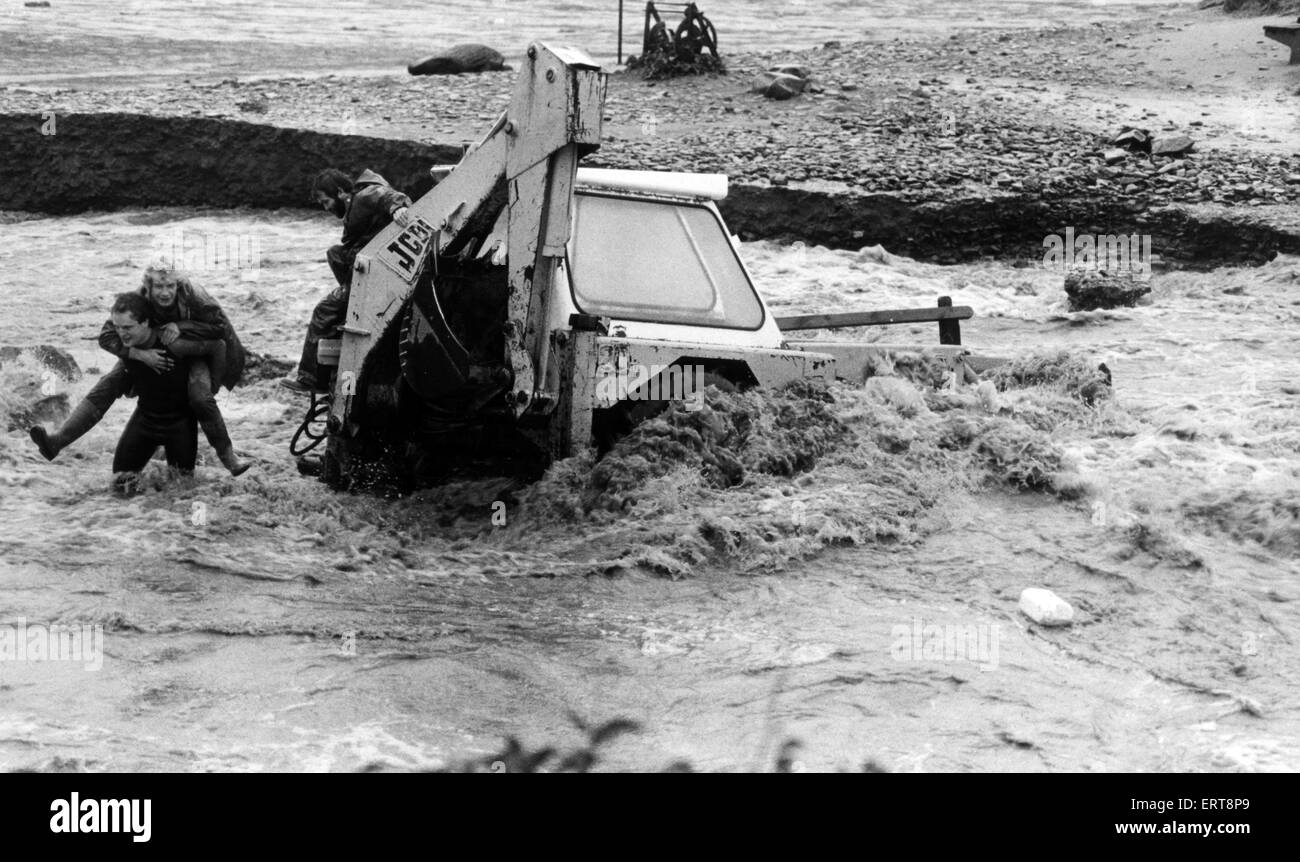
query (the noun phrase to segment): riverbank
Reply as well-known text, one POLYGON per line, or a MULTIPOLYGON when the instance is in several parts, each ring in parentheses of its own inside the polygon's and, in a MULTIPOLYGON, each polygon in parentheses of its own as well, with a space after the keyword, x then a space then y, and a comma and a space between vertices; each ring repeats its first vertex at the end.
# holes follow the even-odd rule
MULTIPOLYGON (((876 42, 831 42, 810 50, 728 55, 729 75, 651 83, 623 70, 611 74, 602 147, 585 162, 602 166, 727 173, 734 186, 729 217, 746 237, 785 237, 849 248, 878 243, 910 255, 939 261, 1032 254, 1045 236, 1071 225, 1080 233, 1152 233, 1156 254, 1174 260, 1262 262, 1278 251, 1296 252, 1300 203, 1300 123, 1294 110, 1300 78, 1259 35, 1259 19, 1209 17, 1211 12, 1161 11, 1144 31, 1129 23, 1043 30, 973 30, 876 42), (1194 148, 1186 155, 1106 157, 1109 137, 1125 125, 1192 139, 1194 148), (753 73, 779 62, 804 66, 818 85, 797 99, 778 103, 745 91, 753 73)), ((8 87, 0 92, 0 134, 11 143, 11 157, 0 173, 3 208, 55 212, 145 205, 300 206, 305 178, 326 164, 377 168, 415 194, 427 186, 424 164, 454 159, 459 147, 478 138, 508 103, 514 71, 414 79, 404 74, 171 80, 164 84, 73 88, 8 87)))

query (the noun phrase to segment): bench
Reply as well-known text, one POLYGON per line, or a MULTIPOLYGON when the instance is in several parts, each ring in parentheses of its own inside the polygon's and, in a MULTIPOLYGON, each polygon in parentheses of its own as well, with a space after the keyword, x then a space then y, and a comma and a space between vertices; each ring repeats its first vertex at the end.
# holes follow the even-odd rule
POLYGON ((1273 25, 1265 25, 1264 32, 1266 37, 1288 46, 1291 50, 1289 64, 1294 65, 1300 64, 1300 22, 1295 24, 1273 25))
POLYGON ((848 327, 903 324, 921 322, 939 322, 940 345, 961 345, 961 340, 959 320, 973 318, 973 309, 965 306, 952 306, 950 297, 940 297, 936 308, 930 308, 818 314, 778 317, 775 322, 782 331, 848 327))

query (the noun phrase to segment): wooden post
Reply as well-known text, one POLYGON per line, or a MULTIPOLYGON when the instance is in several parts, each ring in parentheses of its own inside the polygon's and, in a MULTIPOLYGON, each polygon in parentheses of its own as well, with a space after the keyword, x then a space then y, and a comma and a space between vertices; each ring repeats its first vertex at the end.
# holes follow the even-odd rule
POLYGON ((622 57, 623 31, 623 21, 624 5, 623 0, 619 0, 618 44, 616 60, 616 65, 621 65, 623 61, 622 57))
MULTIPOLYGON (((939 320, 940 345, 961 345, 960 321, 954 318, 939 320)), ((938 306, 941 308, 952 307, 951 297, 941 296, 938 300, 938 306)))

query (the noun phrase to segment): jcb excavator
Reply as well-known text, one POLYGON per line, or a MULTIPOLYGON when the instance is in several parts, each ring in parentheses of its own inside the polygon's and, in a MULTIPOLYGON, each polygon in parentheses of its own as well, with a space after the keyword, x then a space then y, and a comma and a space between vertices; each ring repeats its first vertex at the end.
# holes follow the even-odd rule
POLYGON ((923 348, 948 365, 957 380, 970 375, 957 327, 971 309, 944 305, 928 309, 774 318, 756 289, 715 204, 727 194, 726 176, 578 168, 579 160, 599 147, 607 76, 582 52, 535 43, 529 49, 507 111, 454 168, 433 169, 438 184, 411 206, 408 226, 389 225, 356 257, 351 299, 340 341, 322 341, 321 360, 338 362, 331 394, 317 402, 294 442, 295 455, 304 451, 303 440, 329 439, 320 467, 326 481, 341 488, 365 482, 379 471, 401 481, 418 481, 468 457, 556 459, 588 446, 604 446, 638 419, 676 399, 689 399, 702 384, 780 386, 799 379, 861 378, 873 354, 916 347, 785 340, 782 330, 937 320, 941 345, 923 348))

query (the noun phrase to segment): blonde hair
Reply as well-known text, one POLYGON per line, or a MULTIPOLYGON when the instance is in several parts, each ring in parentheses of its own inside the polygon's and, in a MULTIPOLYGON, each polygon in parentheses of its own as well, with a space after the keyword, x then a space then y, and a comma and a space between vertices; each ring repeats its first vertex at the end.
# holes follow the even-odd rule
POLYGON ((148 264, 142 274, 141 284, 142 290, 147 292, 151 286, 156 275, 171 275, 179 286, 183 283, 188 284, 189 280, 183 271, 168 258, 162 257, 157 257, 148 264))
POLYGON ((156 276, 166 274, 175 279, 177 291, 176 300, 183 318, 189 318, 199 307, 210 306, 219 307, 215 301, 207 292, 193 284, 187 274, 168 257, 159 256, 151 260, 142 273, 141 284, 138 292, 152 302, 151 289, 156 276))

